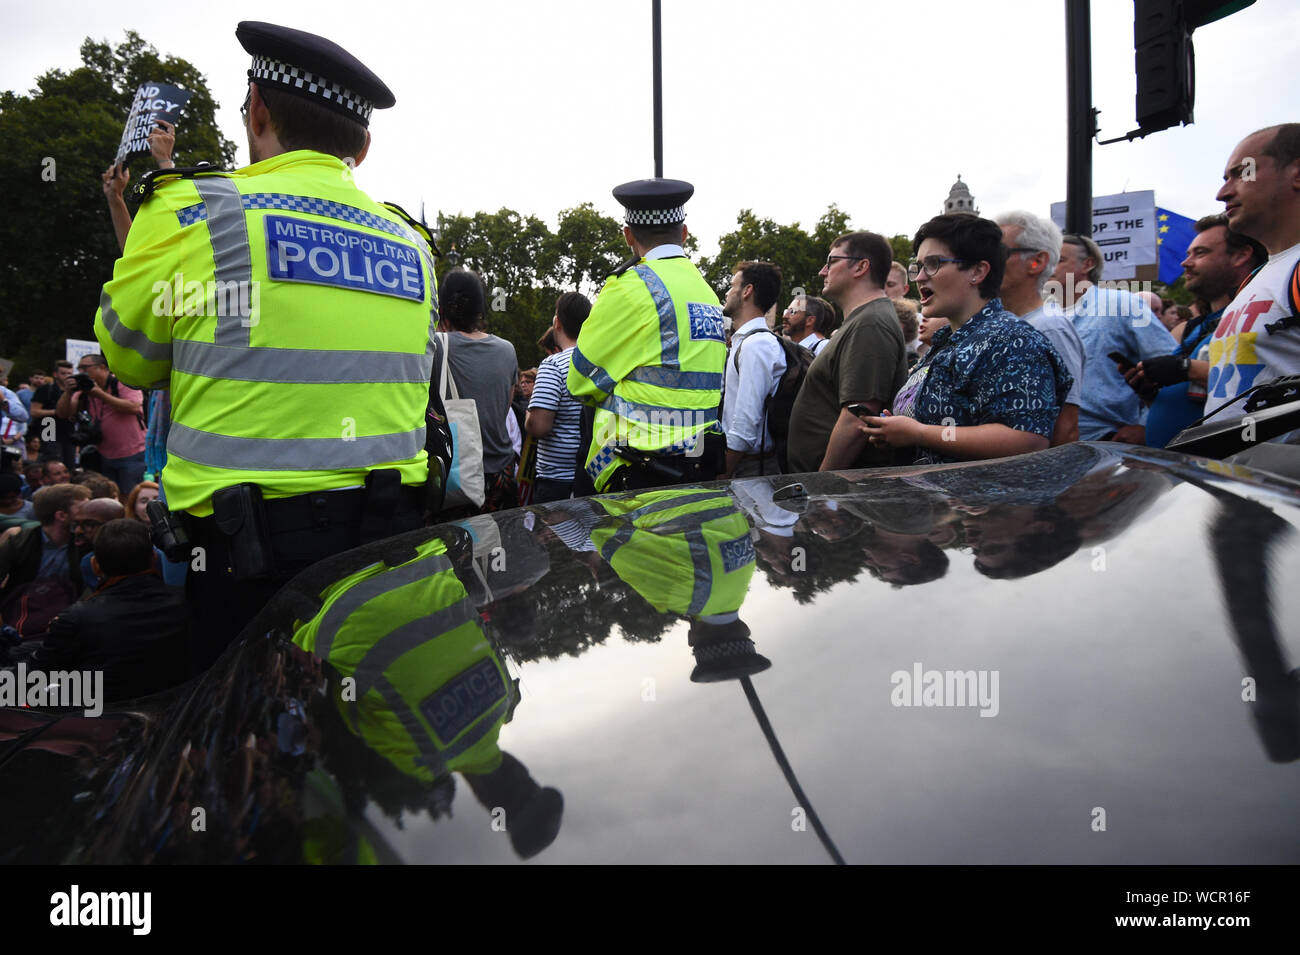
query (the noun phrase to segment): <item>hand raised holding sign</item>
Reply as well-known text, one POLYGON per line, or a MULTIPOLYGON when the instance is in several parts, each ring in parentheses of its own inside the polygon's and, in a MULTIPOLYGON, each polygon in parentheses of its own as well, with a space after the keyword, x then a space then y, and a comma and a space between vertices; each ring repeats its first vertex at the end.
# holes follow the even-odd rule
POLYGON ((124 249, 132 218, 124 200, 124 192, 131 175, 124 166, 114 163, 107 168, 102 175, 103 190, 108 203, 116 237, 120 249, 124 249))
POLYGON ((151 154, 160 168, 174 168, 172 154, 175 141, 175 127, 169 122, 159 119, 147 138, 151 154))
POLYGON ((106 197, 111 202, 115 199, 121 199, 129 180, 129 171, 115 163, 107 168, 102 175, 103 190, 106 197))

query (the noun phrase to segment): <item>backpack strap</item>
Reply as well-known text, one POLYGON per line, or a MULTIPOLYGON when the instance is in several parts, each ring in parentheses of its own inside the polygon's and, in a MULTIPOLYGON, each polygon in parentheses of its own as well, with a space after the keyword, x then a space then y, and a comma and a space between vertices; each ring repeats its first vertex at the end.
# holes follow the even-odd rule
POLYGON ((1300 327, 1300 260, 1297 261, 1291 272, 1287 286, 1287 301, 1291 313, 1275 322, 1264 325, 1265 329, 1270 335, 1292 327, 1300 327))
POLYGON ((739 355, 745 340, 749 337, 754 334, 765 332, 779 338, 771 329, 763 328, 740 337, 740 341, 734 352, 733 359, 733 365, 737 374, 739 374, 739 355))

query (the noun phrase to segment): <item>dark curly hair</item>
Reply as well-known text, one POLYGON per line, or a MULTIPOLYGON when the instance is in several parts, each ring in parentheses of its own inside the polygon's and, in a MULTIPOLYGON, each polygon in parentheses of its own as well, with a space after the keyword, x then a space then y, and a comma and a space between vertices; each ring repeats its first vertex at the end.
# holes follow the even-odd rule
POLYGON ((917 253, 923 241, 930 237, 946 244, 953 256, 961 260, 961 268, 968 268, 982 261, 989 263, 989 272, 978 288, 980 295, 987 300, 996 296, 1001 285, 1005 269, 1006 249, 1003 244, 1001 228, 993 221, 966 213, 955 213, 936 216, 920 227, 913 240, 913 255, 917 253))

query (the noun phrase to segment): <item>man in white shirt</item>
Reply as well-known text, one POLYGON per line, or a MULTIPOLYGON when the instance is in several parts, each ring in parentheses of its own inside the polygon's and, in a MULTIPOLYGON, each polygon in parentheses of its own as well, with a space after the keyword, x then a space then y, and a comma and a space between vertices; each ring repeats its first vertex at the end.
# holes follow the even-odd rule
POLYGON ((1013 211, 997 217, 1008 253, 1005 271, 999 294, 1004 306, 1044 334, 1062 358, 1066 368, 1074 380, 1063 405, 1052 436, 1052 447, 1079 440, 1078 418, 1085 363, 1084 346, 1074 326, 1053 303, 1044 301, 1043 291, 1046 282, 1055 272, 1060 256, 1062 232, 1053 222, 1024 211, 1013 211))
POLYGON ((768 328, 765 315, 778 299, 782 273, 775 264, 760 262, 744 262, 737 266, 723 306, 723 315, 731 318, 734 331, 725 368, 722 423, 727 446, 724 478, 743 477, 779 472, 774 441, 767 426, 767 401, 775 393, 786 367, 785 352, 777 336, 768 328))
MULTIPOLYGON (((1300 123, 1288 123, 1256 131, 1241 141, 1230 156, 1217 200, 1224 202, 1230 229, 1262 242, 1270 259, 1228 304, 1210 342, 1210 363, 1205 410, 1208 415, 1253 387, 1279 376, 1300 374, 1300 282, 1300 123)), ((1239 402, 1230 413, 1235 416, 1243 413, 1239 402)))

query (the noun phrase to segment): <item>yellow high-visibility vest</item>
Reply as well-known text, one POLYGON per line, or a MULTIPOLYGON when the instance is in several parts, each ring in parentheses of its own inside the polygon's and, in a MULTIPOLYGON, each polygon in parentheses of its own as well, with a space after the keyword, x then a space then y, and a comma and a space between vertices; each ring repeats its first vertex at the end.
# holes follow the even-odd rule
POLYGON ((393 568, 374 563, 329 585, 321 594, 322 607, 310 620, 296 624, 292 642, 328 662, 351 683, 340 689, 339 710, 350 730, 403 773, 429 783, 452 772, 487 773, 502 763, 497 739, 514 700, 514 687, 498 655, 485 637, 480 616, 452 567, 442 541, 435 538, 418 547, 416 558, 393 568))
POLYGON ((200 516, 212 513, 212 492, 237 483, 256 483, 268 499, 362 484, 371 470, 397 467, 405 484, 423 484, 427 476, 424 421, 432 363, 432 330, 437 318, 436 284, 429 247, 405 219, 370 198, 355 185, 351 168, 334 156, 298 149, 229 173, 187 172, 156 174, 157 187, 141 206, 111 280, 103 289, 94 330, 112 371, 129 386, 171 389, 171 425, 164 481, 170 508, 200 516))
POLYGON ((601 523, 590 534, 598 552, 616 573, 660 613, 671 612, 693 617, 735 612, 742 606, 756 567, 750 524, 728 492, 698 488, 673 488, 642 493, 630 498, 593 498, 589 500, 615 521, 601 523))
POLYGON ((716 425, 726 350, 721 309, 717 297, 688 258, 676 257, 641 261, 608 279, 582 328, 572 357, 567 386, 575 397, 596 407, 592 440, 585 466, 597 489, 603 489, 622 462, 612 449, 619 446, 667 454, 693 454, 703 432, 716 425))

